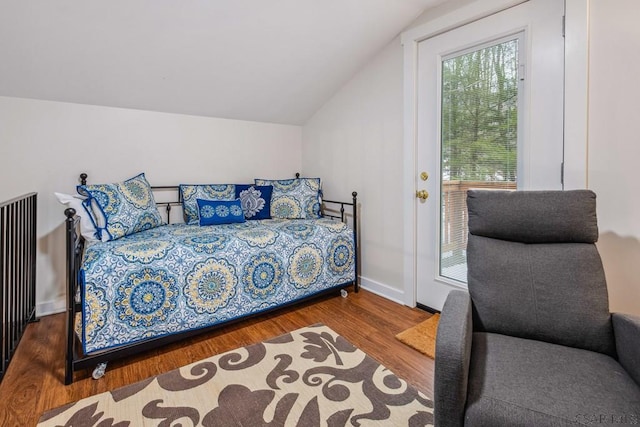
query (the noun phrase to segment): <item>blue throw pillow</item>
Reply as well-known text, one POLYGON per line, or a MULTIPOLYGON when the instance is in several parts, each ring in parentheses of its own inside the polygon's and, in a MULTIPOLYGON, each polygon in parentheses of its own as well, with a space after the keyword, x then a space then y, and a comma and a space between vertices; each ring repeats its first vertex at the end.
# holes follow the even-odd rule
POLYGON ((116 239, 145 230, 157 227, 163 224, 162 218, 157 208, 151 188, 143 173, 138 175, 123 182, 111 184, 83 185, 77 187, 78 193, 88 198, 84 202, 87 209, 95 216, 94 220, 98 234, 98 239, 103 241, 116 239))
POLYGON ((246 219, 251 220, 270 219, 271 201, 273 186, 240 185, 238 183, 236 186, 235 196, 240 199, 243 211, 246 219))
POLYGON ((200 226, 214 225, 236 223, 240 223, 245 222, 245 216, 239 199, 230 201, 210 200, 197 199, 199 222, 200 226))
POLYGON ((220 200, 231 201, 235 199, 235 184, 201 184, 197 185, 189 184, 179 184, 180 198, 182 201, 185 223, 192 225, 199 223, 197 199, 210 200, 220 200))

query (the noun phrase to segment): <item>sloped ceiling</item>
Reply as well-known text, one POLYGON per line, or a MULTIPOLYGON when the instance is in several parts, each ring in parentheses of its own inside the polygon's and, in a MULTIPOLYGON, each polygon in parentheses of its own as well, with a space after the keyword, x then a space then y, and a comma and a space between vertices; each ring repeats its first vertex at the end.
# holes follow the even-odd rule
POLYGON ((257 121, 300 125, 304 123, 324 102, 380 49, 388 43, 425 9, 444 0, 1 0, 0 5, 0 95, 257 121))

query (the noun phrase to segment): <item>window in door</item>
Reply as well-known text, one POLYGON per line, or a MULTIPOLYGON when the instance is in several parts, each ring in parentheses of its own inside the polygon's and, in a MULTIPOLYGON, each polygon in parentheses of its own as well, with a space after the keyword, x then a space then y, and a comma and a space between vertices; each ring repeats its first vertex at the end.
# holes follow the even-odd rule
POLYGON ((466 284, 467 273, 466 264, 467 222, 466 191, 472 188, 516 190, 518 170, 519 101, 521 61, 520 57, 522 33, 504 38, 442 57, 441 70, 441 151, 440 256, 440 276, 466 284))

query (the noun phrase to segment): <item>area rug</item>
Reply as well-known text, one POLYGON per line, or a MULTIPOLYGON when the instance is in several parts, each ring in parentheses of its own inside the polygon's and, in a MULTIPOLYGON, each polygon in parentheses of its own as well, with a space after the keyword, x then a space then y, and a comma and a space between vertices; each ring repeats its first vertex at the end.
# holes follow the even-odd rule
POLYGON ((429 399, 329 328, 323 325, 313 325, 267 341, 221 354, 131 385, 90 397, 45 413, 37 426, 71 425, 76 426, 149 426, 153 425, 190 426, 364 426, 373 425, 396 426, 420 426, 433 425, 433 404, 429 399))
POLYGON ((410 328, 396 335, 397 339, 431 358, 435 358, 435 344, 438 324, 440 316, 437 312, 433 316, 417 325, 410 328))

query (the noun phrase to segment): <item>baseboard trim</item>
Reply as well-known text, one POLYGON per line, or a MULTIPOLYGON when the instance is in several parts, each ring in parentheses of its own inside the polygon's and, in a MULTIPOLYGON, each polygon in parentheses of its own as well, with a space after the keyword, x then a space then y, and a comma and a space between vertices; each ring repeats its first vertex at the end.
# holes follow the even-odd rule
POLYGON ((400 304, 404 306, 404 292, 401 290, 365 277, 360 276, 360 283, 362 288, 368 291, 383 297, 400 304))
POLYGON ((36 316, 39 317, 55 314, 61 313, 66 310, 66 303, 65 299, 60 299, 58 300, 50 301, 38 303, 36 305, 36 316))

